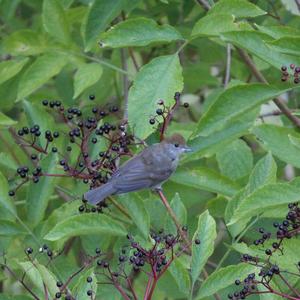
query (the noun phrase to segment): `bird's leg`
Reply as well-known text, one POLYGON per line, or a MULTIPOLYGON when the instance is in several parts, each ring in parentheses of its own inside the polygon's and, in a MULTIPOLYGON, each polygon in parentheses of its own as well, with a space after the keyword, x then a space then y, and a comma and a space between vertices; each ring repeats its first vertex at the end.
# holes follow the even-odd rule
POLYGON ((158 193, 163 191, 161 184, 154 186, 152 189, 153 192, 157 192, 158 193))

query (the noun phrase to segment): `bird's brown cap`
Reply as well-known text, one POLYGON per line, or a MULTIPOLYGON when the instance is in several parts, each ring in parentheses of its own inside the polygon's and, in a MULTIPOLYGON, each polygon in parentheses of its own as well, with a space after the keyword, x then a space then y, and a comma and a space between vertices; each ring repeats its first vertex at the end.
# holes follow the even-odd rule
POLYGON ((173 144, 178 143, 176 144, 182 145, 186 145, 186 142, 183 136, 177 133, 173 134, 172 136, 164 138, 163 142, 173 144))

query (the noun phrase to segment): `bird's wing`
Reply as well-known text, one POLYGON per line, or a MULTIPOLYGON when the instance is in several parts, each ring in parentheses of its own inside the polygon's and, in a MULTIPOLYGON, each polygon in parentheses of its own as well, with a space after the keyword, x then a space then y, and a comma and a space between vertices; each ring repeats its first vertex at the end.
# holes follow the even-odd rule
POLYGON ((151 187, 152 185, 152 180, 147 169, 147 167, 143 161, 138 155, 128 161, 117 170, 114 174, 111 179, 113 185, 117 191, 117 193, 121 193, 133 191, 151 187))

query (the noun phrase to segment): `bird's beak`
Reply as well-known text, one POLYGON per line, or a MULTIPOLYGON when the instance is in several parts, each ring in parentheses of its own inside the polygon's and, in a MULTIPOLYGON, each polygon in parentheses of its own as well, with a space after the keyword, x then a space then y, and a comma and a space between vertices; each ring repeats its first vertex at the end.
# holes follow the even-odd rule
POLYGON ((182 149, 184 149, 184 152, 192 152, 193 151, 192 148, 191 148, 187 146, 186 146, 182 149))

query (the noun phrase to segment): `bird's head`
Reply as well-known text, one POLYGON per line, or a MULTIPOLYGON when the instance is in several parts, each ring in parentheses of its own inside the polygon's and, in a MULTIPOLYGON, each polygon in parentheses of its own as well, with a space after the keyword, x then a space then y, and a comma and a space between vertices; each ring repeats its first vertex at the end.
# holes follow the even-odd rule
POLYGON ((165 138, 162 142, 162 143, 166 144, 171 151, 177 153, 177 154, 181 154, 187 152, 191 152, 192 150, 191 148, 187 146, 186 142, 183 136, 179 134, 173 134, 172 136, 168 137, 165 138))

